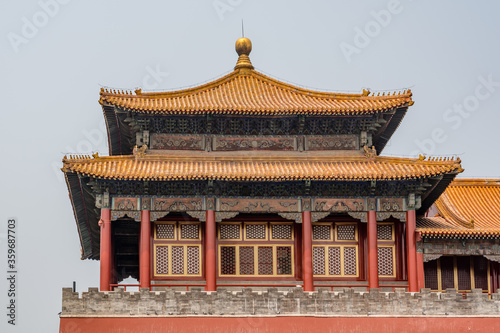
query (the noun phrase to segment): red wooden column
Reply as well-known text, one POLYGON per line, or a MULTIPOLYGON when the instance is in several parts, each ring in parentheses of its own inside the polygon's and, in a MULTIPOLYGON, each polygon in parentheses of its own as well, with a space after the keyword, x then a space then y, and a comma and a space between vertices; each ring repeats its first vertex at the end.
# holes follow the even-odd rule
POLYGON ((368 258, 368 282, 369 288, 379 288, 378 265, 378 260, 377 237, 377 231, 376 210, 371 210, 367 212, 367 236, 368 258))
POLYGON ((111 241, 111 209, 107 208, 101 208, 101 219, 99 223, 101 231, 100 246, 100 291, 110 291, 111 265, 112 260, 111 241))
POLYGON ((417 290, 419 291, 423 288, 425 288, 425 282, 424 265, 423 254, 423 250, 421 242, 421 234, 420 232, 416 234, 416 241, 420 243, 416 246, 416 258, 417 280, 417 290))
POLYGON ((417 270, 416 247, 415 235, 416 223, 416 214, 415 210, 408 210, 406 214, 406 218, 407 220, 406 224, 407 256, 408 282, 409 286, 408 291, 411 292, 417 292, 418 288, 417 281, 418 281, 417 270))
POLYGON ((313 278, 312 253, 312 230, 311 215, 311 211, 302 211, 302 252, 303 286, 303 291, 314 291, 313 278))
POLYGON ((139 272, 140 288, 150 288, 151 284, 150 280, 151 250, 151 233, 150 210, 141 210, 141 218, 140 241, 140 245, 139 272))
POLYGON ((205 260, 206 280, 206 284, 205 291, 216 291, 216 233, 215 210, 207 210, 206 213, 205 240, 205 260))

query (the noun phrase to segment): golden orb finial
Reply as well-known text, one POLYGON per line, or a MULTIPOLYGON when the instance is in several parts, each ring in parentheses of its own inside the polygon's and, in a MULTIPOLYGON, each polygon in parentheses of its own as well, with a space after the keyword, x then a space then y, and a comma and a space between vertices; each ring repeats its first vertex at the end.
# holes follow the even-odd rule
POLYGON ((252 45, 251 40, 245 37, 242 37, 237 40, 235 44, 235 49, 237 53, 239 56, 238 61, 234 69, 245 68, 252 69, 254 68, 249 58, 249 55, 252 49, 252 45))

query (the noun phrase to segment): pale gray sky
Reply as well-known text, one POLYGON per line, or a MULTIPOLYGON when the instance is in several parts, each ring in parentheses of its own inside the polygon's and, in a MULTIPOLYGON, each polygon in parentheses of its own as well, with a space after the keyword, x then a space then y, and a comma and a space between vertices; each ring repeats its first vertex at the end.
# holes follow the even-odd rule
MULTIPOLYGON (((54 332, 58 326, 58 313, 61 309, 61 288, 70 286, 76 279, 79 292, 99 283, 98 262, 80 261, 80 245, 66 186, 58 169, 65 153, 88 153, 95 150, 107 155, 107 142, 104 136, 102 111, 97 102, 100 85, 121 88, 171 89, 197 84, 231 71, 237 59, 233 44, 241 34, 241 18, 245 23, 245 36, 252 40, 253 50, 250 56, 255 68, 279 79, 322 90, 344 91, 412 89, 415 102, 383 154, 404 156, 421 152, 436 155, 460 154, 465 170, 463 177, 500 177, 500 158, 496 141, 500 119, 500 65, 499 21, 500 1, 417 0, 382 1, 284 1, 243 0, 169 1, 26 0, 0 2, 0 89, 2 93, 0 132, 2 137, 1 190, 0 268, 6 272, 6 223, 8 217, 18 217, 19 274, 18 327, 7 325, 4 310, 0 314, 0 332, 54 332)), ((0 281, 0 305, 5 309, 7 284, 3 277, 0 281)))

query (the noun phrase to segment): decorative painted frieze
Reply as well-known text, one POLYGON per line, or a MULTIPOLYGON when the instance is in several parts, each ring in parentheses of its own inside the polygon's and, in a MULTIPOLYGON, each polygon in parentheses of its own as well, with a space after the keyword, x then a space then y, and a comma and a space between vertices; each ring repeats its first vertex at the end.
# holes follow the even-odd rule
POLYGON ((305 149, 314 151, 315 150, 355 150, 359 149, 358 136, 354 135, 336 135, 334 136, 306 136, 305 139, 306 145, 305 149))
POLYGON ((292 199, 253 199, 239 198, 235 199, 229 198, 222 198, 217 200, 217 211, 233 211, 250 213, 255 212, 273 213, 280 212, 299 212, 299 201, 292 199))
POLYGON ((172 135, 161 133, 152 133, 151 136, 151 149, 164 150, 198 150, 200 151, 205 150, 205 137, 200 135, 172 135))
POLYGON ((154 198, 153 203, 153 210, 158 211, 183 212, 188 211, 196 211, 203 210, 203 198, 154 198))
POLYGON ((297 150, 297 138, 293 137, 214 137, 212 146, 213 150, 222 151, 252 150, 273 150, 290 151, 297 150))

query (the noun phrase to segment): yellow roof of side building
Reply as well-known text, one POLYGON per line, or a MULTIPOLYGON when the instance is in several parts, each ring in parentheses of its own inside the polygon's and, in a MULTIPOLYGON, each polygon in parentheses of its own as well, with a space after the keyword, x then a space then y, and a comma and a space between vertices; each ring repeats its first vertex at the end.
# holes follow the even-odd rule
POLYGON ((435 203, 435 207, 438 211, 438 215, 434 217, 421 218, 418 222, 418 229, 423 236, 432 237, 495 237, 500 236, 500 180, 476 179, 458 179, 453 181, 435 203))

